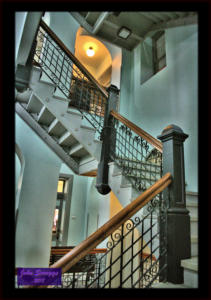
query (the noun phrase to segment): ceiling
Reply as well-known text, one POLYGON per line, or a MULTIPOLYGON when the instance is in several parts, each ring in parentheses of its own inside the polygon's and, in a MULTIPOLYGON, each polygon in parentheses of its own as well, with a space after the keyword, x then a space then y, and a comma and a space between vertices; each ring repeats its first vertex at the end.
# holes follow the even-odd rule
POLYGON ((92 12, 69 12, 77 21, 90 35, 95 36, 101 38, 118 46, 124 48, 128 50, 132 50, 141 42, 146 38, 153 35, 157 31, 164 30, 170 28, 189 25, 193 24, 197 24, 198 20, 196 12, 187 11, 179 12, 175 11, 163 12, 146 12, 142 11, 134 12, 96 12, 90 11, 92 12), (130 36, 126 39, 120 38, 117 34, 119 30, 122 26, 129 28, 131 32, 130 36))
POLYGON ((97 39, 92 36, 88 35, 83 35, 84 33, 81 27, 80 27, 78 31, 76 36, 75 49, 75 55, 80 61, 97 80, 104 86, 105 86, 110 83, 111 70, 112 60, 110 53, 103 43, 101 42, 97 39), (94 56, 91 57, 87 56, 86 52, 89 47, 92 47, 94 51, 94 56))

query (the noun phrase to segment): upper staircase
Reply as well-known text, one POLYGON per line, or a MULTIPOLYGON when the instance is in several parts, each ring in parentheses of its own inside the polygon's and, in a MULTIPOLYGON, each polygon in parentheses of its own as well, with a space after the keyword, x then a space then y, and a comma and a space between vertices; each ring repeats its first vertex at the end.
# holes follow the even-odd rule
MULTIPOLYGON (((108 94, 76 59, 48 27, 45 23, 41 21, 41 26, 37 36, 37 46, 34 50, 33 64, 28 82, 24 89, 16 81, 16 101, 15 108, 17 113, 47 144, 60 158, 68 166, 78 175, 84 175, 97 169, 101 158, 103 139, 103 128, 105 124, 106 107, 109 100, 108 94), (55 62, 55 57, 61 58, 61 64, 55 62), (68 70, 71 66, 70 75, 68 70), (66 72, 64 77, 62 72, 66 72)), ((156 185, 162 176, 162 143, 152 137, 111 109, 109 110, 115 130, 115 150, 111 147, 111 154, 109 159, 108 184, 124 208, 129 205, 143 193, 147 191, 152 185, 156 185), (138 153, 139 146, 141 150, 138 153)), ((134 223, 145 244, 142 248, 149 249, 151 257, 151 269, 152 267, 152 258, 159 261, 161 254, 159 247, 160 238, 157 212, 162 204, 162 195, 158 191, 148 202, 133 214, 134 220, 140 220, 134 223), (153 230, 146 229, 153 225, 153 230)), ((192 228, 192 255, 197 257, 197 250, 195 245, 197 240, 197 233, 192 228)), ((195 210, 191 220, 196 223, 195 210)), ((195 207, 195 203, 189 202, 189 207, 195 207)), ((185 260, 181 264, 185 269, 185 260)))

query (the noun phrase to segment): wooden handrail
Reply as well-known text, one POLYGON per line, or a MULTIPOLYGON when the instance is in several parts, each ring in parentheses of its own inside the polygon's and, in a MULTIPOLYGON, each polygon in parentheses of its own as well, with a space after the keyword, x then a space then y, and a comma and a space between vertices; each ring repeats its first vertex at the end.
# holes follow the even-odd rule
POLYGON ((58 37, 48 26, 42 19, 40 22, 40 25, 49 35, 61 48, 66 54, 74 63, 88 78, 92 82, 93 82, 106 98, 108 98, 108 93, 91 74, 80 62, 70 51, 65 45, 58 37))
POLYGON ((170 172, 165 174, 165 175, 133 201, 114 216, 106 223, 95 232, 64 256, 56 262, 49 267, 52 268, 61 268, 63 273, 69 269, 85 256, 101 242, 104 240, 113 232, 118 228, 126 221, 143 207, 159 193, 163 191, 172 181, 170 172))
MULTIPOLYGON (((73 247, 62 247, 62 246, 58 248, 51 248, 51 255, 60 255, 64 254, 63 255, 73 250, 75 248, 73 247)), ((105 248, 96 248, 94 249, 90 250, 88 254, 92 254, 105 253, 107 252, 107 249, 105 248)))
POLYGON ((162 143, 158 140, 136 125, 118 113, 112 110, 110 113, 112 116, 121 122, 132 130, 137 134, 148 142, 159 151, 162 153, 163 150, 162 143))

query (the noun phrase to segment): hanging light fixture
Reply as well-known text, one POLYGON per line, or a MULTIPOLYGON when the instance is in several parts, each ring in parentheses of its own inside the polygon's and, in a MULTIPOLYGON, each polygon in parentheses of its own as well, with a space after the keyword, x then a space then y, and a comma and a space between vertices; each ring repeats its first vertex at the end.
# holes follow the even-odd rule
POLYGON ((94 48, 90 46, 87 50, 86 53, 89 57, 92 57, 95 53, 96 52, 92 49, 94 48))
POLYGON ((123 27, 120 28, 117 34, 118 36, 119 37, 123 39, 127 39, 130 35, 131 34, 131 30, 128 28, 123 26, 123 27))

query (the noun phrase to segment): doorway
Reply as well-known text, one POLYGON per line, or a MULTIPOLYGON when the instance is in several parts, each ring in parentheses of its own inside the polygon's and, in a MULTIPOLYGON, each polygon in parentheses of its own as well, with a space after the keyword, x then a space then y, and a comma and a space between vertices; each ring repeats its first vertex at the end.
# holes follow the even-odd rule
POLYGON ((56 205, 54 211, 54 215, 52 229, 52 247, 59 246, 67 246, 68 240, 69 221, 70 215, 70 210, 72 191, 73 179, 73 175, 70 175, 60 174, 57 187, 57 196, 56 205))

